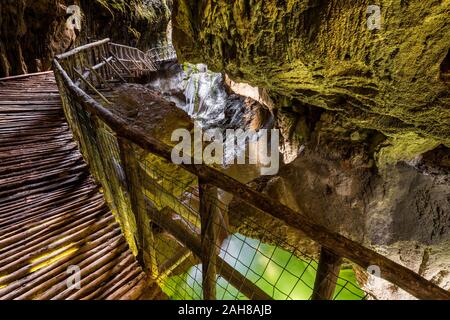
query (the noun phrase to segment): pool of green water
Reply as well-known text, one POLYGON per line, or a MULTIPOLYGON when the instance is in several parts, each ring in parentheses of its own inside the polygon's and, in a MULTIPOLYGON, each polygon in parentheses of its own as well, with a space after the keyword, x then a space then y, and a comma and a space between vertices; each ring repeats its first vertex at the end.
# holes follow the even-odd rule
MULTIPOLYGON (((222 246, 220 256, 240 273, 257 285, 276 300, 306 300, 310 298, 314 284, 317 266, 317 262, 308 258, 299 258, 284 249, 263 243, 257 240, 248 238, 236 233, 225 241, 222 246)), ((170 277, 164 282, 163 290, 172 300, 193 300, 202 299, 202 280, 201 265, 192 266, 189 271, 181 275, 170 277)), ((361 300, 365 294, 358 286, 355 275, 352 269, 341 269, 334 296, 335 300, 361 300)), ((216 284, 217 299, 228 300, 245 300, 248 298, 230 285, 226 280, 219 276, 216 284)))

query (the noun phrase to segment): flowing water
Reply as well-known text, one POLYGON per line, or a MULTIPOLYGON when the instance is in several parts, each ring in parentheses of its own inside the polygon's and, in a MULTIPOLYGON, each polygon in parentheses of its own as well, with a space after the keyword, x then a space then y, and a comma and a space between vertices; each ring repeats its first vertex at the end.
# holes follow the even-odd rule
MULTIPOLYGON (((252 117, 255 116, 245 103, 245 98, 227 92, 222 74, 209 71, 206 65, 196 65, 172 66, 161 76, 151 81, 147 86, 163 93, 166 98, 173 102, 192 117, 195 127, 213 135, 215 131, 226 137, 226 129, 243 129, 239 132, 233 148, 228 144, 224 149, 224 165, 221 170, 236 179, 243 183, 248 183, 260 175, 261 164, 234 164, 239 156, 246 154, 250 148, 261 150, 260 145, 267 142, 261 138, 261 134, 256 133, 252 139, 246 140, 242 138, 250 128, 252 117)), ((261 128, 271 128, 273 119, 269 118, 266 123, 263 123, 261 128)))

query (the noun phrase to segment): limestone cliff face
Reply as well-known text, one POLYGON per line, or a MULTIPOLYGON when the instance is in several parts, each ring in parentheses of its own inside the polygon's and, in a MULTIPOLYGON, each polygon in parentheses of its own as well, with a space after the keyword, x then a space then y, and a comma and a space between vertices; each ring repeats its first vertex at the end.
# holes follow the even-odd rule
POLYGON ((399 1, 383 0, 377 2, 381 7, 381 30, 370 30, 367 26, 367 8, 374 1, 331 0, 292 0, 288 1, 262 0, 218 1, 174 0, 174 40, 181 60, 207 63, 210 68, 227 72, 234 80, 251 83, 256 86, 269 89, 272 96, 281 98, 288 107, 292 98, 312 106, 337 111, 340 117, 358 127, 382 131, 399 148, 392 148, 381 154, 381 162, 391 162, 433 149, 440 143, 450 146, 450 103, 448 73, 450 40, 450 25, 448 21, 450 10, 450 1, 424 0, 399 1), (421 140, 421 145, 409 150, 410 140, 421 140))
POLYGON ((85 25, 83 38, 100 39, 108 37, 117 42, 138 47, 143 50, 147 50, 166 41, 166 31, 171 15, 172 0, 85 0, 81 0, 81 7, 85 15, 85 25))
POLYGON ((50 69, 53 56, 79 44, 98 39, 109 37, 118 42, 139 46, 144 50, 165 38, 164 32, 170 17, 171 0, 151 1, 145 0, 119 1, 103 0, 1 0, 0 8, 0 77, 5 76, 48 70, 50 69), (74 29, 68 21, 67 7, 75 4, 81 8, 81 30, 74 29))

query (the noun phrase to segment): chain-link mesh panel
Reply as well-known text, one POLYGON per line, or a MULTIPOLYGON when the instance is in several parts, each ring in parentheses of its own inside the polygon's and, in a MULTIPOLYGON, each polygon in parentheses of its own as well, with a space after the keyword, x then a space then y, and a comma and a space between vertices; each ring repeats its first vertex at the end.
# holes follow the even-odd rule
MULTIPOLYGON (((237 233, 230 233, 234 227, 227 225, 228 205, 219 200, 215 204, 221 216, 217 224, 219 239, 216 245, 217 255, 236 272, 240 274, 261 289, 269 296, 274 299, 293 300, 310 298, 314 288, 314 283, 318 262, 313 258, 285 241, 282 237, 278 237, 275 230, 270 230, 253 220, 248 220, 244 228, 250 233, 254 232, 270 234, 277 244, 268 244, 237 233)), ((161 167, 161 163, 155 164, 145 159, 141 164, 142 171, 141 180, 151 180, 151 182, 142 182, 146 196, 153 206, 152 210, 158 214, 161 220, 171 219, 185 226, 185 230, 189 232, 200 241, 201 228, 199 207, 200 203, 198 188, 194 181, 190 180, 188 174, 186 179, 179 179, 184 173, 170 174, 166 173, 161 167), (160 217, 166 212, 170 212, 170 217, 160 217), (168 211, 161 210, 168 207, 172 210, 168 211)), ((175 270, 174 274, 160 283, 169 296, 175 299, 202 299, 202 272, 201 261, 192 258, 190 263, 184 263, 175 270)), ((337 280, 335 293, 332 299, 351 299, 356 300, 365 299, 369 296, 359 288, 351 267, 347 266, 340 275, 336 275, 337 280)), ((223 264, 217 263, 216 295, 217 299, 249 299, 241 292, 243 283, 238 286, 233 286, 221 275, 223 264)), ((154 250, 161 256, 160 260, 170 259, 167 249, 156 244, 154 250)), ((164 229, 160 229, 161 235, 164 236, 164 229)), ((183 244, 178 244, 180 249, 184 248, 183 244)), ((181 238, 174 242, 183 242, 181 238)))

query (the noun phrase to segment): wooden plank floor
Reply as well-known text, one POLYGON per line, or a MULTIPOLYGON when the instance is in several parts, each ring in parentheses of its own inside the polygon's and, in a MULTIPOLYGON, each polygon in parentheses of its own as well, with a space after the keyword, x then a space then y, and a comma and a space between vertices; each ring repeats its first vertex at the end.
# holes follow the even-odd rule
POLYGON ((138 299, 146 285, 145 276, 122 235, 120 229, 88 171, 65 120, 55 80, 52 72, 24 78, 0 81, 0 299, 138 299), (67 269, 71 266, 78 266, 81 270, 81 290, 68 289, 67 281, 70 276, 67 269))

